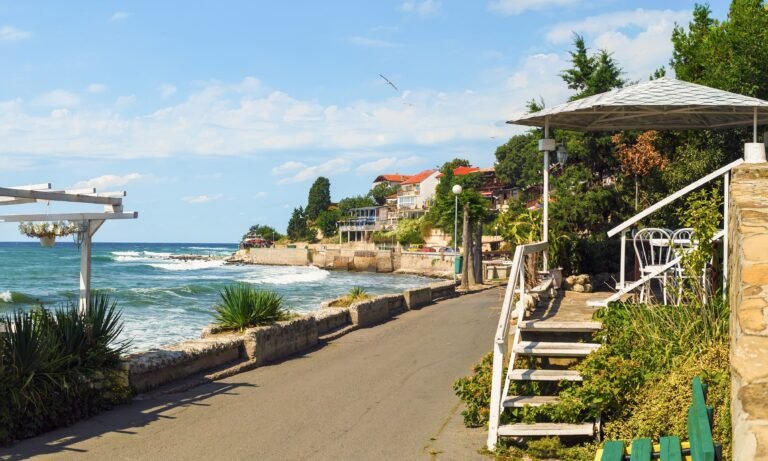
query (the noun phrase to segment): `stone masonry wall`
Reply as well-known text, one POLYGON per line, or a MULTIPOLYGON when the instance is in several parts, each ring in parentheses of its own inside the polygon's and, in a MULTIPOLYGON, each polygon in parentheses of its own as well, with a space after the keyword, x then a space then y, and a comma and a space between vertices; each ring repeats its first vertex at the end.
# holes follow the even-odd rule
POLYGON ((731 310, 731 356, 733 461, 768 460, 768 164, 750 164, 741 166, 733 170, 729 204, 729 298, 731 310))

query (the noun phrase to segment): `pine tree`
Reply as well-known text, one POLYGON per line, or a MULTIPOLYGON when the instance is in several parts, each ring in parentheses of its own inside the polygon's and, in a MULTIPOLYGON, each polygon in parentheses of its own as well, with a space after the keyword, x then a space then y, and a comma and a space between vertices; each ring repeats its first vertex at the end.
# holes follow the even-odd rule
POLYGON ((331 203, 330 186, 330 181, 324 177, 318 177, 309 190, 307 206, 305 212, 307 219, 314 221, 320 213, 328 209, 331 203))

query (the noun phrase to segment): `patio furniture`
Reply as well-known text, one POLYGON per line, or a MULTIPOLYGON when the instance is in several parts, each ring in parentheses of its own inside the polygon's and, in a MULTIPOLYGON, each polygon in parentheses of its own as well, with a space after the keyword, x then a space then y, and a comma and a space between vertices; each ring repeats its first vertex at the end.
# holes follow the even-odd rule
MULTIPOLYGON (((633 241, 641 278, 658 271, 662 267, 668 262, 668 258, 671 248, 670 244, 672 236, 668 230, 659 228, 645 228, 637 232, 634 237, 633 241)), ((647 302, 652 293, 651 288, 651 283, 654 279, 659 280, 661 286, 663 303, 667 304, 667 281, 668 273, 665 271, 648 279, 648 281, 642 285, 640 293, 640 302, 647 302)))
MULTIPOLYGON (((673 233, 670 241, 672 248, 668 256, 668 261, 672 261, 679 256, 680 258, 674 268, 676 279, 678 284, 676 304, 680 303, 682 296, 683 285, 688 280, 696 278, 688 273, 683 265, 682 258, 689 252, 697 248, 698 244, 698 240, 696 239, 692 228, 682 228, 677 230, 673 233)), ((708 277, 708 266, 702 270, 701 281, 703 302, 706 303, 709 292, 708 277)))

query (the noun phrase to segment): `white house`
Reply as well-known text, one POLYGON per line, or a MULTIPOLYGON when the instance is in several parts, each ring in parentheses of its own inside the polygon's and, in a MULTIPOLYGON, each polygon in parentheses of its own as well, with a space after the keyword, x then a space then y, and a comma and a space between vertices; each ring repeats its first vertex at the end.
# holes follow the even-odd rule
POLYGON ((403 212, 416 215, 424 213, 428 210, 434 198, 438 182, 439 170, 425 170, 401 182, 397 198, 397 208, 399 213, 403 212))

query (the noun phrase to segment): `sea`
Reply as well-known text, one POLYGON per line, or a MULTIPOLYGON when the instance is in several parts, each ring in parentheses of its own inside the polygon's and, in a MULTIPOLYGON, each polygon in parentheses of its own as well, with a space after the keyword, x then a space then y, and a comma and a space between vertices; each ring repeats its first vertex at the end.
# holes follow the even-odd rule
MULTIPOLYGON (((354 286, 360 286, 372 294, 396 293, 408 288, 425 284, 435 280, 420 276, 332 271, 311 267, 248 265, 227 265, 222 259, 204 260, 187 260, 171 259, 173 255, 229 256, 238 249, 235 244, 147 243, 110 243, 94 242, 92 249, 92 289, 106 291, 118 302, 124 323, 123 339, 130 340, 130 350, 136 352, 199 337, 202 328, 212 323, 214 310, 221 289, 233 283, 243 282, 261 289, 274 290, 283 297, 285 305, 293 312, 304 313, 318 309, 322 301, 342 295, 354 286)), ((0 318, 17 309, 25 310, 39 304, 53 309, 70 300, 76 302, 78 297, 80 253, 74 243, 63 241, 50 248, 42 248, 38 242, 0 242, 0 318)))

